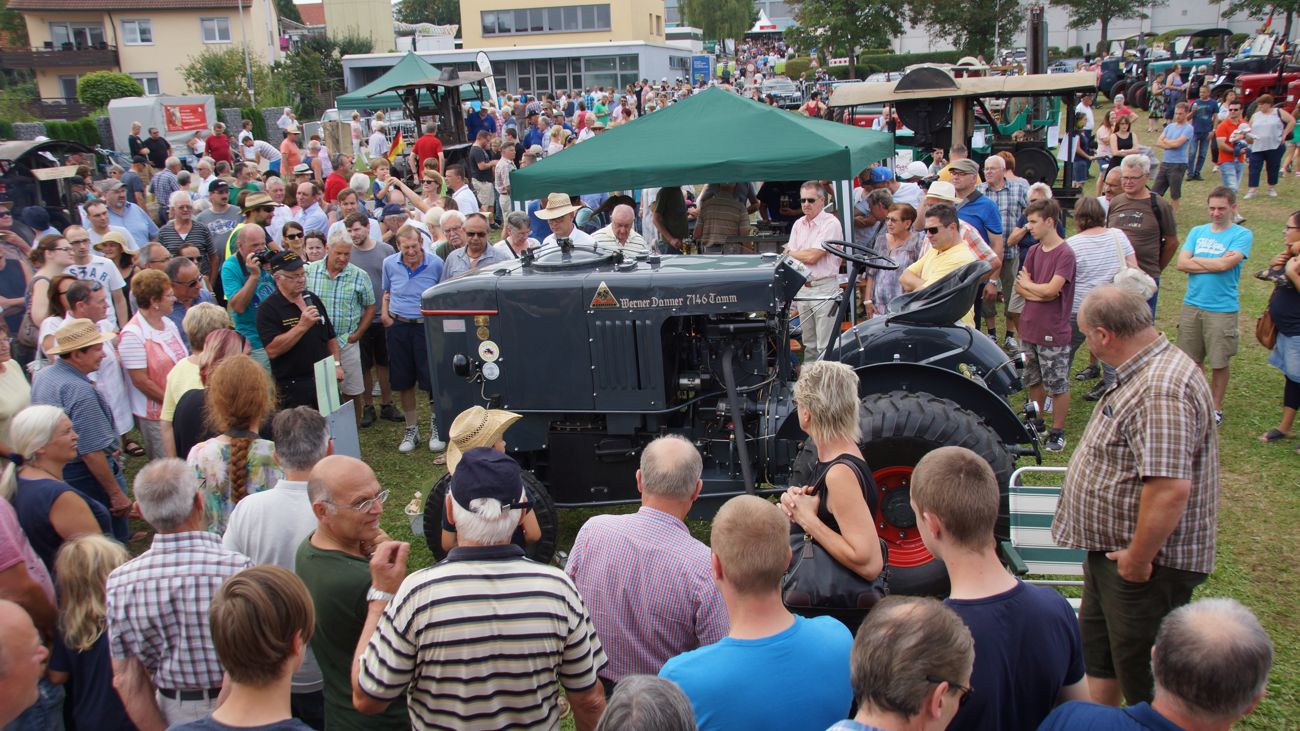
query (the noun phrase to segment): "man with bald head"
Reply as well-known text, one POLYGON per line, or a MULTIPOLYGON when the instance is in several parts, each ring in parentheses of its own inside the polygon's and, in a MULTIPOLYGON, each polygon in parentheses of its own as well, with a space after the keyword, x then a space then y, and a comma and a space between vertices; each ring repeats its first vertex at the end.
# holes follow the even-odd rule
POLYGON ((316 627, 310 642, 324 680, 326 728, 360 731, 404 730, 410 726, 404 697, 396 700, 382 714, 365 717, 352 706, 351 664, 367 615, 371 581, 369 558, 376 544, 388 539, 379 526, 388 492, 381 487, 373 470, 363 461, 344 455, 331 455, 317 461, 307 478, 307 492, 318 526, 298 548, 295 559, 295 571, 307 586, 316 610, 316 627))
POLYGON ((618 246, 630 255, 649 254, 649 248, 643 236, 635 230, 634 225, 636 217, 635 211, 630 205, 620 204, 615 207, 611 214, 611 223, 607 226, 596 231, 591 235, 596 243, 618 246))
POLYGON ((565 568, 583 597, 611 661, 600 673, 607 692, 612 693, 614 684, 631 675, 658 673, 668 658, 720 640, 728 630, 727 608, 712 578, 709 548, 692 536, 683 521, 700 493, 702 460, 696 447, 678 435, 657 438, 644 449, 636 479, 642 505, 635 515, 595 515, 580 528, 565 568), (649 613, 640 610, 649 605, 664 607, 664 611, 649 613))
POLYGON ((49 653, 28 613, 19 604, 0 598, 0 686, 5 689, 0 695, 0 726, 6 725, 34 706, 40 698, 38 683, 44 676, 49 653))
POLYGON ((1150 654, 1155 678, 1154 701, 1120 709, 1082 702, 1068 703, 1056 709, 1039 727, 1040 731, 1078 731, 1102 729, 1172 729, 1206 731, 1228 731, 1238 721, 1251 713, 1264 697, 1273 658, 1272 640, 1252 612, 1234 599, 1206 598, 1172 611, 1163 621, 1150 654))
POLYGON ((1052 531, 1056 544, 1086 550, 1083 599, 1079 616, 1089 688, 1094 700, 1117 706, 1124 700, 1131 706, 1153 698, 1150 652, 1162 616, 1189 601, 1194 590, 1214 568, 1219 490, 1219 451, 1210 390, 1196 363, 1154 326, 1151 309, 1139 295, 1106 283, 1093 289, 1083 300, 1076 319, 1091 352, 1117 371, 1117 381, 1103 393, 1067 470, 1052 531))
POLYGON ((260 225, 246 225, 237 229, 233 235, 237 249, 222 265, 221 279, 236 330, 248 340, 252 349, 251 356, 270 371, 270 362, 257 329, 257 310, 260 304, 272 295, 276 289, 275 281, 259 255, 267 249, 266 234, 260 225))

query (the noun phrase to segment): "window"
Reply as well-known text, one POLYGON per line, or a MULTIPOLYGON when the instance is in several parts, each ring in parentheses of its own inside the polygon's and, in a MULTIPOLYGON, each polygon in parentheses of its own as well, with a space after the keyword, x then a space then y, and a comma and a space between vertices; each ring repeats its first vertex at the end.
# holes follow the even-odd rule
POLYGON ((89 48, 103 44, 105 40, 103 27, 96 23, 59 22, 50 24, 52 44, 55 49, 62 49, 66 46, 70 48, 89 48))
POLYGON ((122 32, 123 40, 126 45, 150 45, 154 43, 152 35, 151 20, 145 19, 139 19, 135 20, 122 20, 122 32))
POLYGON ((672 69, 684 71, 688 70, 690 66, 690 57, 672 56, 669 59, 669 68, 672 69))
POLYGON ((204 43, 231 43, 230 21, 228 17, 211 17, 209 18, 201 18, 200 22, 204 43))
POLYGON ((76 75, 63 75, 58 77, 59 83, 59 87, 63 101, 77 101, 77 84, 79 77, 76 75))
POLYGON ((146 96, 154 96, 160 94, 159 80, 157 73, 131 73, 131 77, 138 81, 141 85, 146 96))
MULTIPOLYGON (((611 28, 609 4, 578 5, 495 11, 482 11, 480 15, 483 34, 487 36, 544 33, 585 32, 607 31, 611 28)), ((656 20, 651 16, 652 31, 656 20)))

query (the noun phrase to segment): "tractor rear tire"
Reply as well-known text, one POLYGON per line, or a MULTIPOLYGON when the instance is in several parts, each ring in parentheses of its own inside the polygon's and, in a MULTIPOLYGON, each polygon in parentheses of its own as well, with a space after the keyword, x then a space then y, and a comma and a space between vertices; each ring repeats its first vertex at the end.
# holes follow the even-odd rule
MULTIPOLYGON (((530 509, 537 519, 541 532, 539 541, 526 549, 527 557, 540 563, 550 563, 556 551, 559 531, 559 517, 552 498, 543 484, 532 472, 524 470, 521 475, 530 509)), ((446 499, 450 485, 450 473, 446 473, 436 482, 426 500, 424 508, 424 538, 435 559, 441 561, 446 555, 441 545, 442 521, 446 499)))
MULTIPOLYGON (((998 481, 1000 497, 999 515, 995 531, 999 540, 1009 538, 1008 486, 1013 467, 1013 459, 996 432, 972 412, 949 400, 922 393, 896 391, 869 395, 862 399, 859 416, 862 439, 861 450, 877 484, 878 496, 877 531, 890 547, 890 590, 893 594, 943 596, 950 590, 946 567, 925 550, 915 529, 915 517, 910 508, 910 471, 924 455, 942 446, 961 446, 970 449, 989 463, 998 481)), ((815 447, 809 439, 792 467, 791 485, 811 485, 817 459, 815 447)))

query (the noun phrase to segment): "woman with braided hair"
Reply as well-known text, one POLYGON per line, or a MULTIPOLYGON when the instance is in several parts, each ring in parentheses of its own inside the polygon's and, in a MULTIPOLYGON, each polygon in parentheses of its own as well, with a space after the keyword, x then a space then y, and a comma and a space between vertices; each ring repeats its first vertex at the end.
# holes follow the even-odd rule
POLYGON ((195 445, 189 452, 187 461, 203 484, 209 531, 223 535, 234 505, 246 495, 270 489, 284 474, 275 461, 273 442, 259 437, 257 430, 274 408, 275 399, 268 373, 255 361, 247 355, 237 355, 223 360, 206 382, 207 419, 218 436, 195 445))

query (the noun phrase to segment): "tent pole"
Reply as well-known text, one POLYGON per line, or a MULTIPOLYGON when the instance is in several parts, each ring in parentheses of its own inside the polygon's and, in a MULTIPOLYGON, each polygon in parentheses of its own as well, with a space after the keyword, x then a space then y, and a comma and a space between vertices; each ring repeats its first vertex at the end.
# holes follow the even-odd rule
MULTIPOLYGON (((853 189, 852 180, 846 180, 836 181, 837 212, 840 216, 845 240, 852 241, 853 229, 853 189)), ((848 298, 849 323, 856 324, 856 292, 851 289, 840 295, 848 298)), ((839 328, 840 323, 834 325, 839 328)))

